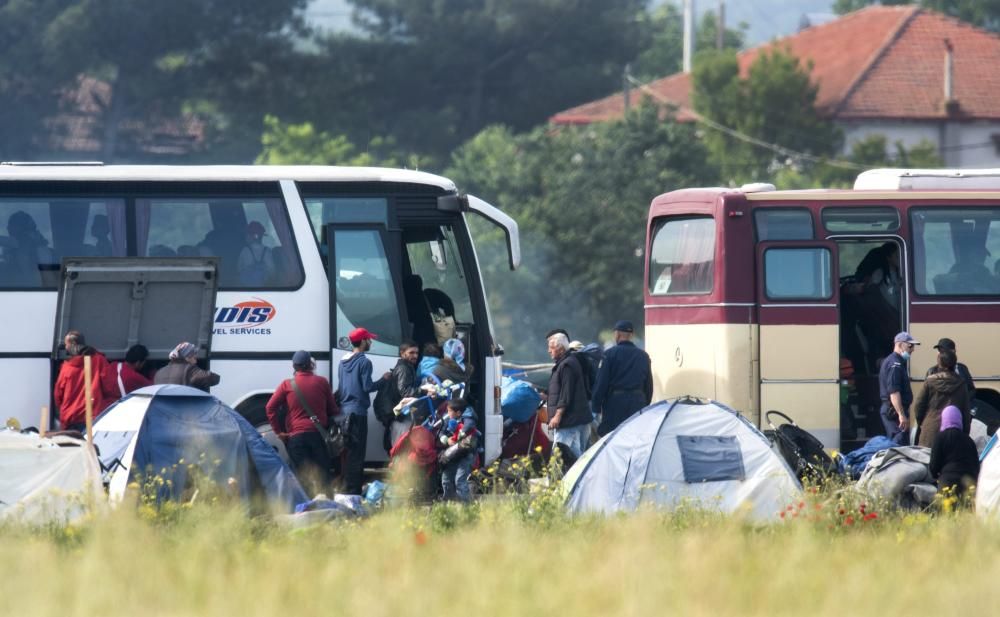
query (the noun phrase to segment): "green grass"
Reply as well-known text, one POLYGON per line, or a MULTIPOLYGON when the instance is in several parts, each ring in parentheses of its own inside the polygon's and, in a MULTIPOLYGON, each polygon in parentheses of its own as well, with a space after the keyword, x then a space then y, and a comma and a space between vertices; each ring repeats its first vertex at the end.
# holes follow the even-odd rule
POLYGON ((1000 580, 1000 528, 965 511, 934 514, 909 514, 884 510, 864 521, 858 499, 828 490, 815 492, 771 526, 686 509, 672 515, 650 511, 606 518, 565 516, 551 497, 488 498, 472 506, 437 505, 431 508, 399 508, 364 519, 295 530, 224 505, 177 507, 162 512, 128 506, 75 525, 32 529, 10 524, 0 527, 0 615, 348 615, 357 616, 442 615, 920 615, 993 614, 995 580, 1000 580))

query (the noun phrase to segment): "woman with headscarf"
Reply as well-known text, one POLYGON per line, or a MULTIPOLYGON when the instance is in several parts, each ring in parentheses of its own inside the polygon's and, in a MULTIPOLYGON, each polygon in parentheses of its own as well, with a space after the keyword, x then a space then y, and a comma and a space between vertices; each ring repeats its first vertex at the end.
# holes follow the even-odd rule
POLYGON ((197 347, 189 342, 181 342, 169 354, 169 363, 157 371, 154 377, 154 384, 172 384, 190 386, 208 392, 211 386, 217 385, 221 379, 219 375, 201 368, 197 366, 197 347))
POLYGON ((939 491, 951 490, 952 494, 947 496, 959 496, 970 486, 975 485, 979 476, 980 465, 977 449, 971 437, 963 433, 963 422, 962 413, 955 405, 949 405, 942 411, 940 431, 936 436, 931 451, 930 472, 937 481, 939 491))
POLYGON ((957 357, 953 351, 945 349, 939 352, 935 372, 928 376, 923 387, 914 401, 913 410, 918 428, 917 445, 931 448, 939 432, 942 410, 949 405, 957 406, 963 414, 963 432, 969 435, 971 428, 971 407, 965 380, 955 372, 957 357))
POLYGON ((465 346, 458 338, 453 338, 446 341, 443 346, 443 356, 440 361, 433 369, 433 375, 441 382, 448 380, 455 384, 460 383, 467 383, 473 373, 473 367, 465 361, 465 346))

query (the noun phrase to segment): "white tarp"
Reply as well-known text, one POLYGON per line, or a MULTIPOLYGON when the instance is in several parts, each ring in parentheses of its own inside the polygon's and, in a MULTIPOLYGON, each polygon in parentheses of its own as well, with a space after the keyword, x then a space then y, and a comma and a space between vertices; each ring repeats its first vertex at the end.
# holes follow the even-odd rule
POLYGON ((0 519, 16 520, 31 524, 72 521, 103 501, 100 468, 94 450, 80 440, 64 437, 42 438, 35 434, 23 434, 12 431, 0 431, 0 514, 0 519))
POLYGON ((976 501, 975 505, 977 514, 984 517, 994 517, 1000 514, 1000 447, 998 447, 999 430, 990 440, 984 450, 984 455, 981 459, 980 473, 976 485, 976 501))
POLYGON ((653 404, 636 414, 588 450, 567 473, 563 483, 569 509, 575 512, 600 512, 631 511, 644 504, 673 509, 682 504, 727 513, 743 511, 756 521, 778 520, 778 512, 801 496, 801 486, 784 460, 773 451, 766 437, 738 413, 718 403, 681 399, 653 404))

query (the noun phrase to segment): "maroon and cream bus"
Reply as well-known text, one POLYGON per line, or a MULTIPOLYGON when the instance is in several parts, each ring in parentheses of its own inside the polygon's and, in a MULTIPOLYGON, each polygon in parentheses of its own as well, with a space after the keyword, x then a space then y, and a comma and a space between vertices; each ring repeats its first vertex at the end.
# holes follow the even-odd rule
POLYGON ((875 170, 859 175, 854 190, 777 191, 769 184, 746 185, 740 189, 711 188, 676 190, 653 199, 648 216, 645 304, 646 347, 652 358, 656 396, 662 398, 688 394, 716 399, 740 410, 759 425, 766 410, 783 410, 830 448, 851 449, 879 432, 878 362, 891 351, 893 333, 906 329, 924 344, 914 352, 910 370, 916 393, 935 358, 933 346, 942 336, 955 340, 960 361, 968 365, 976 384, 976 413, 993 431, 1000 422, 1000 216, 1000 170, 875 170))

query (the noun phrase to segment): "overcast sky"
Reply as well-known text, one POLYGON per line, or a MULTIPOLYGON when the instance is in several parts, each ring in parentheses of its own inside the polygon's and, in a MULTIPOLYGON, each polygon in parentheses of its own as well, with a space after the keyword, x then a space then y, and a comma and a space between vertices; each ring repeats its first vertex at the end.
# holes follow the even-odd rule
MULTIPOLYGON (((753 45, 761 43, 776 37, 788 35, 797 31, 803 14, 820 15, 829 13, 833 0, 727 0, 726 7, 727 23, 733 26, 743 21, 749 25, 748 34, 748 44, 753 45)), ((346 0, 313 0, 307 11, 307 16, 310 22, 319 27, 338 29, 350 28, 351 7, 346 0)), ((696 7, 699 12, 718 9, 718 0, 696 0, 696 7)), ((682 0, 654 0, 654 5, 669 1, 680 7, 682 0)))

